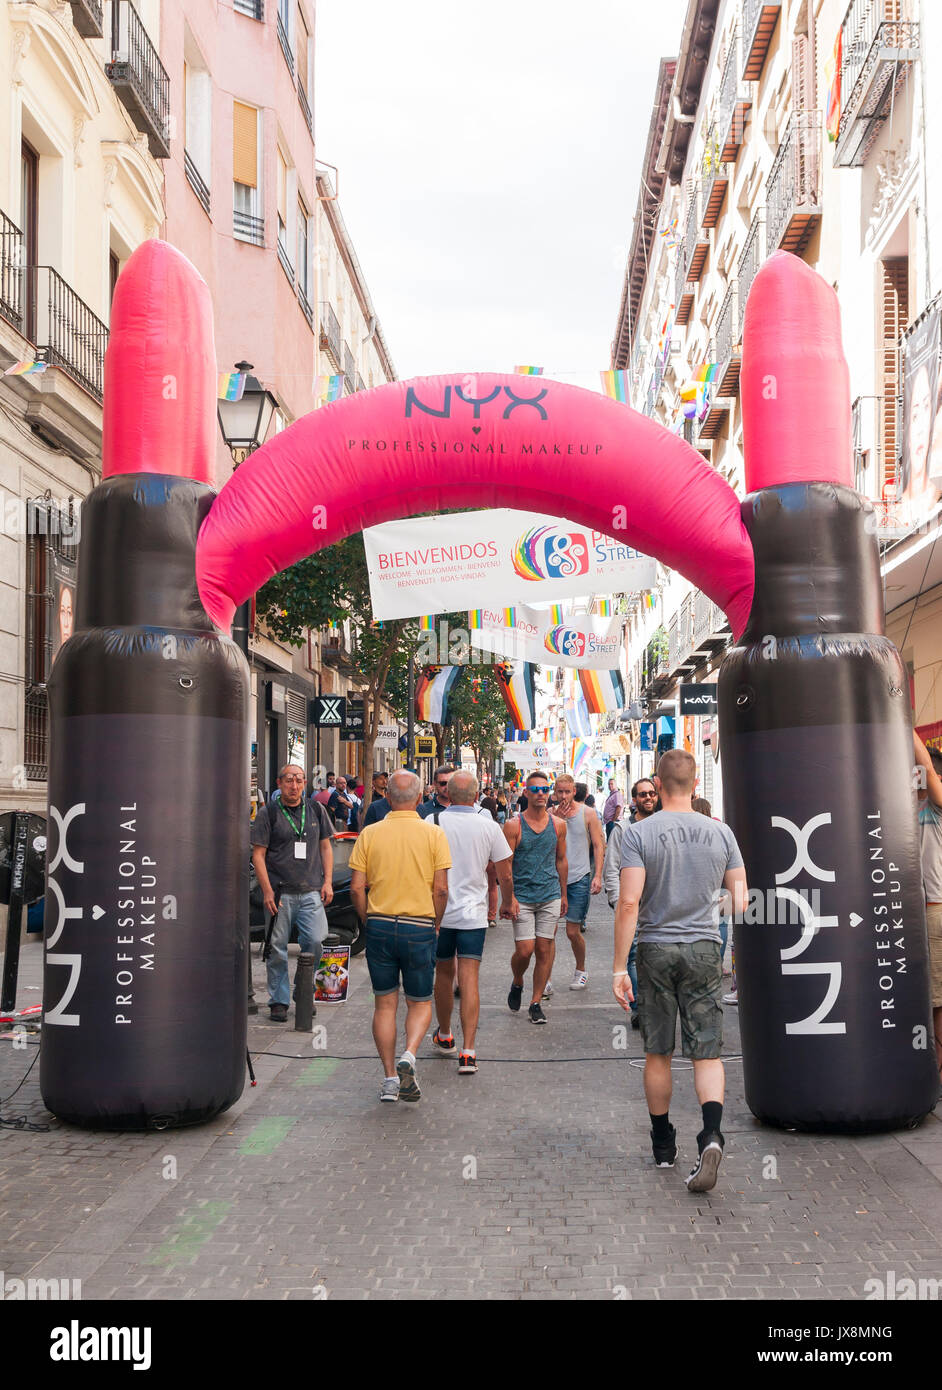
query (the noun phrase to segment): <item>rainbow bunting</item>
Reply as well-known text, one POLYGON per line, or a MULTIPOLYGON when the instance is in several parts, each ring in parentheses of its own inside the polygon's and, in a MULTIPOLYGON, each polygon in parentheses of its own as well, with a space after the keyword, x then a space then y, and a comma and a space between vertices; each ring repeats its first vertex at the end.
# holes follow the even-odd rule
POLYGON ((610 617, 612 612, 612 603, 610 599, 598 599, 596 602, 596 611, 599 616, 610 617))
POLYGON ((341 629, 342 624, 340 620, 336 619, 330 619, 327 625, 329 631, 337 631, 341 629))
POLYGON ((629 374, 628 370, 613 370, 600 372, 602 390, 605 395, 610 398, 626 404, 630 404, 629 374))
POLYGON ((245 387, 247 374, 243 372, 229 372, 218 374, 217 393, 218 399, 230 401, 238 401, 242 399, 245 387))
POLYGON ((434 615, 427 615, 421 617, 419 621, 419 629, 422 631, 435 631, 435 622, 434 615))
POLYGON ((549 619, 552 624, 558 624, 563 622, 563 605, 559 604, 552 604, 549 608, 549 619))
POLYGON ((375 619, 371 621, 371 628, 375 630, 380 630, 384 629, 385 625, 384 620, 375 620, 375 619))
POLYGON ((338 399, 342 394, 344 377, 341 373, 336 375, 318 375, 314 378, 313 387, 313 394, 318 406, 327 403, 331 403, 338 399))
POLYGON ((518 365, 514 367, 514 373, 522 375, 533 375, 538 376, 543 374, 544 370, 543 366, 523 365, 518 365))
POLYGON ((676 234, 678 230, 678 217, 675 215, 671 222, 658 233, 663 238, 669 238, 672 234, 676 234))
POLYGON ((482 610, 469 610, 468 618, 470 630, 482 630, 482 610))
POLYGON ((509 628, 513 628, 516 623, 516 611, 515 607, 507 607, 503 609, 504 617, 504 625, 509 628))
POLYGON ((711 383, 716 377, 718 373, 718 364, 714 362, 706 362, 699 365, 695 370, 693 374, 693 381, 700 383, 711 383))
POLYGON ((3 376, 40 374, 47 369, 47 363, 40 361, 27 359, 25 360, 17 361, 4 371, 3 376))

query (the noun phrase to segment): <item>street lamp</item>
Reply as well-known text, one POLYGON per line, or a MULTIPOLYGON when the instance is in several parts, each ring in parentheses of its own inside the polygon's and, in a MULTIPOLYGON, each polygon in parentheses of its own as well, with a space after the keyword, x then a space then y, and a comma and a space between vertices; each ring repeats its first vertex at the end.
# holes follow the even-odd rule
POLYGON ((235 364, 236 370, 247 375, 243 392, 239 400, 218 399, 218 416, 221 432, 236 465, 242 462, 264 442, 278 403, 274 395, 263 387, 256 377, 250 375, 253 364, 243 361, 235 364))

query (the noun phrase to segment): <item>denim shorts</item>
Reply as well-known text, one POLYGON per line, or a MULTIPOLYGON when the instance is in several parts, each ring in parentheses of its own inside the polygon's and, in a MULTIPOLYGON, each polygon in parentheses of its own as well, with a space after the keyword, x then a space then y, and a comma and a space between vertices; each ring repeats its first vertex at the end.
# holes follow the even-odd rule
POLYGON ((436 954, 438 960, 452 959, 456 956, 460 959, 482 960, 485 941, 487 934, 487 928, 462 928, 458 929, 442 927, 439 932, 436 954))
POLYGON ((423 1002, 433 998, 436 931, 431 921, 426 925, 415 919, 368 915, 366 922, 366 959, 374 995, 395 993, 400 988, 400 976, 406 999, 412 1002, 423 1002))
POLYGON ((589 907, 591 880, 591 874, 586 874, 581 878, 567 885, 567 905, 566 921, 582 925, 585 921, 589 907))

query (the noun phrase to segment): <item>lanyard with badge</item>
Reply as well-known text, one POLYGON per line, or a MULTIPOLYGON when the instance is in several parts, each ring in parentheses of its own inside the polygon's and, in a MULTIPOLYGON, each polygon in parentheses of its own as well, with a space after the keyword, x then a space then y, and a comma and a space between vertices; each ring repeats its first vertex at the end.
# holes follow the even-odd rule
POLYGON ((300 860, 307 860, 307 846, 304 837, 306 818, 306 806, 302 803, 302 812, 300 829, 289 814, 282 801, 279 801, 279 806, 298 838, 294 843, 294 858, 300 860))

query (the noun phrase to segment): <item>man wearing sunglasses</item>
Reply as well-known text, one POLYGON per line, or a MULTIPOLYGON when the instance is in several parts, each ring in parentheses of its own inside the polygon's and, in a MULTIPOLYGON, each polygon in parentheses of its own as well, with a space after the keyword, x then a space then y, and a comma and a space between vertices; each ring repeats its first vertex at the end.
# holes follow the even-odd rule
MULTIPOLYGON (((605 890, 610 906, 617 910, 620 893, 620 875, 623 837, 625 832, 625 822, 620 818, 614 821, 605 856, 603 878, 605 890)), ((653 779, 641 778, 631 788, 631 798, 637 809, 631 816, 630 824, 636 824, 645 821, 659 809, 659 792, 653 779)), ((632 998, 630 1004, 630 1021, 632 1029, 640 1029, 637 1001, 638 985, 636 969, 637 935, 633 940, 626 965, 632 988, 632 998)))
POLYGON ((565 821, 549 813, 547 808, 551 787, 548 775, 536 770, 526 778, 527 809, 504 824, 504 834, 513 853, 512 871, 514 895, 509 909, 502 906, 500 916, 513 920, 515 948, 511 963, 513 980, 508 996, 508 1007, 517 1013, 521 1005, 524 977, 531 959, 535 956, 532 1000, 528 1011, 531 1024, 544 1024, 548 1021, 541 1007, 544 990, 551 973, 555 954, 555 936, 559 919, 566 914, 568 869, 565 821))
POLYGON ((448 784, 450 776, 456 771, 455 767, 449 763, 437 768, 434 777, 434 791, 432 796, 418 807, 418 815, 423 819, 434 816, 436 825, 438 821, 437 816, 451 804, 448 794, 448 784))

